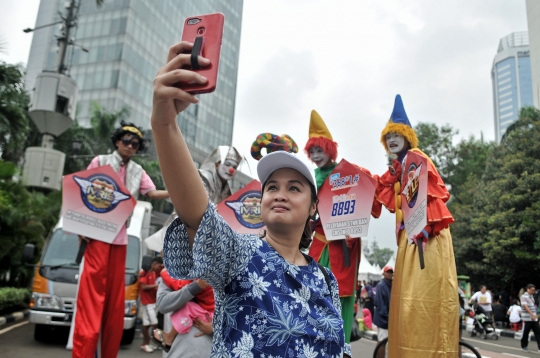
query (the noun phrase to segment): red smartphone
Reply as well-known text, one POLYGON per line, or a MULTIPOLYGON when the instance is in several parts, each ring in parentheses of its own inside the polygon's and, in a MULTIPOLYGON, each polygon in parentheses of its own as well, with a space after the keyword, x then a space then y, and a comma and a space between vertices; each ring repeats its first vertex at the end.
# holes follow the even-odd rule
POLYGON ((205 15, 193 16, 185 19, 182 37, 182 41, 194 43, 194 47, 191 56, 191 65, 186 68, 197 72, 208 79, 207 83, 203 85, 192 83, 181 83, 178 87, 191 94, 210 93, 215 90, 217 82, 223 30, 224 28, 224 15, 221 13, 214 13, 205 15), (210 65, 205 67, 198 68, 197 55, 199 55, 210 60, 210 65))

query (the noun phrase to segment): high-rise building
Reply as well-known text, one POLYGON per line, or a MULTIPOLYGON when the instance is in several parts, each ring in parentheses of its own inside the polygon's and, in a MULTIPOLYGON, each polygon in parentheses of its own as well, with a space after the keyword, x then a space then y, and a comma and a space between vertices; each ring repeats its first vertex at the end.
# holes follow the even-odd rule
POLYGON ((530 56, 534 104, 536 108, 540 109, 540 1, 536 0, 526 0, 526 6, 528 25, 528 29, 530 41, 530 56))
MULTIPOLYGON (((96 102, 103 108, 116 111, 127 106, 131 112, 130 120, 146 129, 150 128, 153 80, 159 68, 165 64, 169 48, 180 40, 185 17, 218 12, 225 14, 225 25, 222 43, 218 84, 215 93, 201 95, 200 104, 191 106, 178 116, 178 121, 196 163, 200 164, 209 153, 219 145, 231 145, 233 131, 243 0, 162 0, 156 1, 134 0, 106 0, 101 8, 96 7, 96 0, 78 0, 79 8, 77 28, 74 32, 75 45, 68 50, 67 63, 70 68, 69 75, 76 80, 79 89, 77 119, 82 126, 89 125, 92 103, 96 102)), ((38 30, 34 34, 28 62, 26 80, 27 89, 31 94, 37 74, 43 71, 55 71, 58 66, 57 42, 55 36, 59 31, 58 25, 38 30)), ((60 21, 59 12, 64 13, 65 0, 41 0, 35 27, 60 21)))
POLYGON ((499 45, 497 53, 494 59, 491 72, 492 80, 494 108, 495 138, 497 142, 499 142, 509 126, 518 119, 519 112, 520 108, 533 105, 533 94, 532 87, 531 66, 529 54, 529 38, 527 32, 515 32, 501 39, 499 45))

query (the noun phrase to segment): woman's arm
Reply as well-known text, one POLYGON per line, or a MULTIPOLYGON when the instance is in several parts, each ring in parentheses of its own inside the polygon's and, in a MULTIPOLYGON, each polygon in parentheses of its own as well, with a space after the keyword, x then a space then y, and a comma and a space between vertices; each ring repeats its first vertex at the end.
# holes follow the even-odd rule
MULTIPOLYGON (((191 248, 198 227, 208 204, 208 198, 190 154, 187 145, 177 124, 176 117, 192 103, 197 103, 199 99, 175 86, 180 82, 193 82, 203 84, 207 82, 206 78, 193 71, 181 69, 190 64, 190 54, 193 44, 185 42, 180 42, 170 48, 166 65, 159 70, 154 81, 154 89, 152 115, 151 121, 156 148, 163 177, 171 199, 179 218, 185 224, 191 248)), ((208 66, 210 61, 199 56, 199 65, 208 66)))

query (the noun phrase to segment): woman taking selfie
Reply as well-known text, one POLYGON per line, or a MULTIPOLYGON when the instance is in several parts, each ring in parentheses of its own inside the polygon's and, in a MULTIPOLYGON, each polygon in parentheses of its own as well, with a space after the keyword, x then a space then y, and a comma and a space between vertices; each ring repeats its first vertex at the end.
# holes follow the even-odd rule
MULTIPOLYGON (((164 246, 165 265, 172 277, 184 279, 202 279, 207 281, 215 290, 214 336, 211 356, 228 357, 278 356, 285 357, 336 357, 351 356, 350 345, 345 343, 337 281, 329 271, 324 271, 310 258, 301 253, 300 248, 308 246, 311 239, 309 217, 315 213, 317 200, 315 181, 309 168, 293 154, 285 152, 269 153, 259 161, 257 171, 262 185, 261 215, 266 227, 263 236, 239 234, 232 230, 209 201, 190 154, 176 121, 177 114, 199 99, 178 88, 178 83, 206 83, 206 79, 195 72, 183 69, 190 64, 190 52, 193 45, 184 41, 171 47, 166 65, 158 71, 154 84, 152 127, 163 176, 178 216, 167 231, 164 246)), ((209 66, 209 61, 199 56, 200 66, 209 66)))

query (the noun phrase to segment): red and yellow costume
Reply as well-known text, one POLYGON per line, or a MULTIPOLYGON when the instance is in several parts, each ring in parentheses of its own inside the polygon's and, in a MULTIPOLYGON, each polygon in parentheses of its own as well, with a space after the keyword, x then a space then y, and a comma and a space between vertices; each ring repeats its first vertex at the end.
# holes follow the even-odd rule
POLYGON ((427 225, 425 229, 428 237, 418 237, 419 243, 425 241, 424 258, 426 268, 420 269, 418 246, 414 244, 409 244, 403 221, 400 192, 402 188, 400 181, 401 173, 394 175, 388 171, 379 178, 376 194, 376 199, 390 211, 396 213, 396 228, 398 249, 393 279, 389 321, 388 356, 392 358, 433 357, 457 357, 459 337, 458 322, 459 322, 457 276, 451 236, 449 226, 454 220, 445 203, 450 199, 450 194, 430 158, 418 149, 418 141, 404 111, 401 99, 398 94, 392 118, 382 133, 381 141, 388 152, 385 136, 389 133, 400 133, 409 143, 397 158, 404 162, 409 150, 428 158, 427 225))
MULTIPOLYGON (((309 255, 322 265, 330 269, 338 281, 339 291, 342 308, 342 316, 344 323, 345 340, 349 344, 354 313, 354 308, 357 280, 361 254, 361 239, 351 240, 346 244, 343 240, 327 241, 324 232, 320 219, 315 221, 313 242, 310 247, 309 255), (346 265, 345 255, 349 256, 349 266, 346 265)), ((337 156, 337 146, 323 120, 316 111, 312 111, 309 132, 309 139, 304 150, 309 157, 309 150, 314 147, 321 147, 324 152, 328 154, 332 163, 322 168, 315 169, 318 191, 336 165, 335 160, 337 156)), ((375 200, 372 210, 373 217, 379 217, 381 210, 381 204, 375 200)), ((356 167, 371 176, 370 172, 363 168, 356 166, 356 167)))

